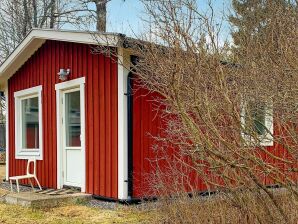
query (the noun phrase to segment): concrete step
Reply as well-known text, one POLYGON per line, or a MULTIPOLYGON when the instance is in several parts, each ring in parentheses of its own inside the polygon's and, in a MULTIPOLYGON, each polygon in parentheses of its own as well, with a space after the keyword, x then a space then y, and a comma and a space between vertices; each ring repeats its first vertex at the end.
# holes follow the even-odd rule
POLYGON ((10 193, 5 196, 3 201, 9 204, 19 205, 28 207, 37 208, 49 208, 56 207, 68 204, 85 203, 86 203, 92 199, 92 197, 90 194, 78 193, 59 195, 55 195, 43 194, 36 192, 22 192, 20 193, 10 193))

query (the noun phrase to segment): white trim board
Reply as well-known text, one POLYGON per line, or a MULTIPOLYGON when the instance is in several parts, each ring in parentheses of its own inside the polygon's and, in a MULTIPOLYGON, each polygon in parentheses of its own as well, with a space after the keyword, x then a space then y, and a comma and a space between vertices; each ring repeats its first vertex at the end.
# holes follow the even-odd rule
POLYGON ((60 83, 55 85, 56 95, 57 121, 57 188, 60 189, 63 187, 62 170, 63 170, 62 159, 62 148, 63 150, 62 141, 62 135, 61 128, 60 128, 62 124, 61 122, 62 118, 61 97, 63 91, 74 88, 79 88, 80 90, 81 112, 81 131, 82 129, 81 136, 82 157, 83 161, 83 172, 82 181, 81 192, 85 192, 86 190, 86 160, 85 131, 85 77, 84 77, 76 79, 60 83))
POLYGON ((73 80, 62 82, 55 85, 55 89, 56 91, 59 90, 65 90, 69 88, 73 88, 77 86, 79 86, 83 84, 85 84, 85 77, 81 77, 83 78, 78 78, 73 80))
POLYGON ((128 134, 127 127, 128 129, 127 118, 127 96, 125 95, 127 91, 127 80, 129 72, 123 64, 126 63, 125 56, 123 48, 118 48, 118 199, 124 200, 128 199, 128 134))
POLYGON ((34 94, 38 92, 41 92, 42 90, 42 86, 40 85, 38 86, 22 90, 15 92, 14 93, 14 97, 25 97, 29 95, 34 94))

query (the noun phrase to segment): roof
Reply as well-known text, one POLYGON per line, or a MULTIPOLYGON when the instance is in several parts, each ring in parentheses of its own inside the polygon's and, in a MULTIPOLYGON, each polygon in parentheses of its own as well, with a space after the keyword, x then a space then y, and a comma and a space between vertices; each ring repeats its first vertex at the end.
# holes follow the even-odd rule
POLYGON ((124 35, 119 33, 112 33, 90 32, 76 31, 64 30, 42 29, 32 29, 29 33, 18 46, 0 66, 0 84, 1 84, 12 76, 29 58, 33 55, 36 50, 38 50, 46 40, 53 40, 71 42, 87 44, 100 44, 106 46, 110 46, 117 47, 122 46, 122 42, 124 35))

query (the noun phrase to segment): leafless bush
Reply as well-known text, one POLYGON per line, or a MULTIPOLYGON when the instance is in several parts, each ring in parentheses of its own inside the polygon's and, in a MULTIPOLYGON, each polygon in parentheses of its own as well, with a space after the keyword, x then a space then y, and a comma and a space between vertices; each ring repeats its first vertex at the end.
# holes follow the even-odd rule
MULTIPOLYGON (((273 1, 265 1, 266 13, 262 14, 262 20, 258 20, 258 29, 246 29, 237 36, 237 45, 230 45, 221 39, 222 22, 217 19, 210 1, 206 14, 200 11, 194 0, 144 1, 149 18, 149 32, 142 37, 143 41, 135 44, 134 53, 140 58, 134 69, 140 88, 145 88, 160 95, 156 100, 160 106, 166 124, 159 136, 153 136, 158 141, 154 147, 156 154, 154 175, 150 179, 150 195, 170 195, 178 200, 169 200, 178 206, 165 206, 167 221, 186 222, 197 222, 200 215, 215 204, 219 205, 219 214, 205 219, 214 222, 233 219, 235 223, 239 220, 249 223, 258 222, 296 222, 297 218, 292 213, 297 206, 297 162, 298 156, 297 133, 298 47, 298 29, 297 4, 293 2, 273 1), (195 192, 202 189, 221 192, 219 201, 205 202, 197 198, 189 200, 184 192, 195 192), (281 198, 268 189, 267 185, 277 185, 287 190, 291 200, 287 200, 287 196, 281 198)), ((210 212, 216 210, 211 207, 210 212)))
MULTIPOLYGON (((236 223, 283 223, 284 219, 272 204, 261 194, 255 192, 239 193, 233 193, 230 197, 226 194, 220 194, 206 198, 196 197, 191 198, 184 196, 174 199, 164 198, 158 208, 160 210, 154 220, 157 223, 236 223)), ((282 194, 277 197, 281 208, 287 212, 288 218, 288 223, 296 223, 298 219, 296 209, 297 211, 297 200, 291 195, 282 194)))

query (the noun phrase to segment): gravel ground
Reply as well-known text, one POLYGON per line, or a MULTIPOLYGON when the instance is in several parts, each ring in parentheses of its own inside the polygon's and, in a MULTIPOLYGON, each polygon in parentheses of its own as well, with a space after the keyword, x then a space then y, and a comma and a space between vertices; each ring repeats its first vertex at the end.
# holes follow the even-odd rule
POLYGON ((112 210, 116 210, 118 208, 123 206, 118 203, 114 202, 108 202, 100 200, 94 199, 90 200, 86 205, 86 206, 96 208, 112 210))
MULTIPOLYGON (((125 207, 126 205, 115 202, 109 202, 101 200, 95 199, 91 199, 86 205, 87 207, 91 207, 95 208, 111 210, 117 210, 118 208, 125 207)), ((130 205, 130 206, 142 211, 147 210, 154 210, 156 207, 156 202, 148 203, 142 203, 130 205)), ((4 179, 5 175, 5 166, 1 165, 0 164, 0 189, 4 189, 5 190, 10 191, 10 183, 8 182, 1 182, 4 179)), ((32 191, 32 188, 29 186, 24 186, 20 185, 20 192, 25 192, 32 191)), ((16 193, 16 186, 17 185, 13 184, 13 188, 16 193)))
MULTIPOLYGON (((10 187, 10 183, 8 182, 3 182, 0 184, 0 188, 2 188, 2 189, 10 191, 11 189, 10 187)), ((25 192, 32 191, 32 188, 28 186, 19 185, 20 192, 25 192)), ((16 184, 13 184, 13 190, 16 192, 17 191, 16 184)), ((37 187, 36 190, 38 190, 37 187)))
MULTIPOLYGON (((90 207, 102 209, 112 210, 116 210, 119 208, 127 206, 128 205, 118 203, 116 202, 109 202, 101 200, 95 199, 93 199, 91 200, 85 204, 85 206, 90 207)), ((137 209, 142 211, 149 210, 155 210, 156 208, 157 203, 155 202, 150 202, 145 203, 140 203, 131 205, 132 207, 137 208, 137 209)), ((5 190, 10 191, 10 183, 8 182, 3 182, 1 183, 0 184, 0 188, 5 190)), ((26 186, 20 185, 20 192, 25 192, 32 191, 32 189, 30 186, 26 186)), ((17 185, 13 184, 13 188, 16 193, 16 186, 17 185)))
MULTIPOLYGON (((108 202, 100 200, 95 199, 91 199, 86 205, 86 206, 96 208, 112 210, 116 210, 120 205, 120 207, 124 205, 114 202, 108 202)), ((8 182, 3 182, 1 183, 0 184, 0 188, 5 190, 10 191, 10 183, 8 182)), ((28 186, 26 186, 20 185, 19 188, 20 188, 20 192, 25 192, 32 191, 32 188, 28 186)), ((13 188, 16 193, 16 186, 17 185, 13 184, 13 188)), ((38 190, 37 188, 36 190, 38 190)))

